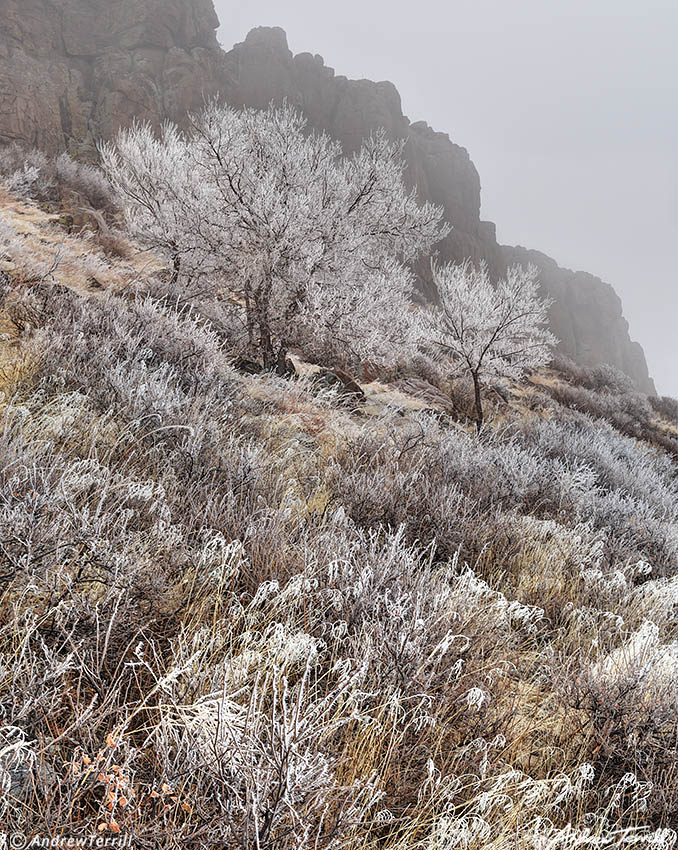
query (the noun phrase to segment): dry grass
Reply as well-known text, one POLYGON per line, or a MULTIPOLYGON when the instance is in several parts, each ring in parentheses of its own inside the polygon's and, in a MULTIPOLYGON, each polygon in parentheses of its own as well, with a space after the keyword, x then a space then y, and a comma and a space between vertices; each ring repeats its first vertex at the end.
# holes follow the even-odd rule
POLYGON ((21 201, 3 192, 0 196, 0 218, 17 233, 16 244, 6 252, 6 256, 3 260, 3 269, 11 274, 17 283, 34 281, 41 278, 46 270, 50 270, 49 279, 84 295, 105 289, 122 290, 142 276, 158 272, 162 267, 154 256, 130 246, 131 259, 110 261, 102 255, 97 255, 91 240, 85 235, 67 234, 59 226, 59 215, 46 213, 29 201, 21 201), (91 261, 94 255, 98 262, 91 261))

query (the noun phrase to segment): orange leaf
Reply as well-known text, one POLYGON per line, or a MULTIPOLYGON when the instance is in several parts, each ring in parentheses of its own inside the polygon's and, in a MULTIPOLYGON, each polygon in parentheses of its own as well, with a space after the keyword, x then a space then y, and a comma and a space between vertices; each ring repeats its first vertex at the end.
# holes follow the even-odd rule
POLYGON ((164 793, 167 793, 171 791, 171 787, 165 783, 163 783, 161 787, 161 791, 164 793))
POLYGON ((85 765, 89 765, 91 764, 91 760, 88 756, 84 755, 82 759, 85 765))
POLYGON ((160 797, 160 795, 157 791, 153 790, 152 790, 149 796, 150 796, 151 799, 155 799, 160 797))
POLYGON ((120 833, 121 830, 120 827, 115 820, 111 819, 110 823, 109 825, 112 832, 116 833, 120 833))
POLYGON ((122 808, 123 807, 127 806, 129 801, 128 800, 125 796, 121 796, 119 799, 119 804, 122 808))
POLYGON ((110 732, 109 732, 106 737, 106 742, 107 746, 113 749, 116 747, 116 742, 114 737, 112 733, 110 732))
POLYGON ((108 781, 106 775, 102 772, 98 774, 97 779, 98 781, 102 782, 106 782, 108 781))
POLYGON ((108 828, 106 823, 100 823, 97 828, 99 832, 103 832, 104 831, 108 828))
POLYGON ((185 803, 181 803, 181 806, 184 811, 190 814, 192 810, 191 806, 184 802, 185 803))

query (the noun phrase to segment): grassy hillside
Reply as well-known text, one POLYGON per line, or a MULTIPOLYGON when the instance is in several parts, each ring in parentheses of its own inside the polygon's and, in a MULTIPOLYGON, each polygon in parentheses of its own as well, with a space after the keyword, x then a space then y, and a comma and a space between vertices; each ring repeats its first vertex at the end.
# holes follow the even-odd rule
POLYGON ((3 830, 51 836, 130 835, 135 846, 173 848, 388 848, 402 850, 673 847, 678 819, 678 495, 676 406, 638 395, 615 373, 565 365, 487 392, 488 424, 478 436, 469 420, 470 388, 423 361, 365 377, 363 399, 338 391, 323 369, 298 357, 296 380, 238 370, 217 305, 174 292, 159 261, 118 239, 114 257, 89 237, 66 234, 58 217, 5 193, 0 199, 0 580, 0 819, 3 830))

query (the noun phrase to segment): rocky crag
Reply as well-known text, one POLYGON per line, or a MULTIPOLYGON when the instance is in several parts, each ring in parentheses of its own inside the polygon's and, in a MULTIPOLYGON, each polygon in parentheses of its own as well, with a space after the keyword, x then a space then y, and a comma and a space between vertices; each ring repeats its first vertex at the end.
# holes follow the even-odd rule
POLYGON ((442 259, 485 259, 497 275, 511 262, 535 262, 541 269, 542 288, 556 300, 550 320, 563 352, 583 364, 609 363, 628 373, 643 391, 654 392, 642 348, 630 339, 620 300, 612 287, 592 275, 563 269, 540 252, 497 245, 495 226, 480 219, 480 179, 467 151, 423 122, 412 123, 403 115, 399 94, 392 83, 350 79, 336 74, 318 55, 290 53, 284 31, 277 28, 258 28, 227 53, 220 48, 215 35, 219 23, 210 0, 0 0, 0 144, 15 141, 53 151, 64 149, 92 156, 97 138, 107 138, 136 118, 158 123, 168 118, 182 123, 188 110, 199 108, 206 98, 218 95, 231 104, 262 107, 285 98, 303 110, 312 124, 339 139, 347 152, 357 148, 363 138, 382 126, 392 139, 403 140, 409 178, 422 197, 443 206, 453 231, 440 247, 442 259))

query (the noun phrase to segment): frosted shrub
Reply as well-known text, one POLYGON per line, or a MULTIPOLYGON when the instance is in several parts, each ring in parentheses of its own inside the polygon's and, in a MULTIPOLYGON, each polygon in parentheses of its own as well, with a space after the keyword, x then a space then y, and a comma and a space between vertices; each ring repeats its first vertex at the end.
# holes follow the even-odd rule
MULTIPOLYGON (((334 543, 327 562, 314 563, 318 547, 325 545, 322 537, 308 554, 312 558, 306 573, 291 579, 284 587, 274 583, 261 586, 246 613, 247 633, 261 634, 262 623, 284 621, 291 626, 304 623, 306 629, 322 640, 313 646, 306 637, 290 635, 285 652, 306 642, 306 653, 312 658, 323 646, 333 657, 364 659, 368 680, 393 695, 394 704, 414 723, 432 723, 429 693, 445 694, 444 711, 460 710, 472 714, 494 702, 505 673, 506 652, 530 638, 544 612, 507 599, 467 570, 457 576, 455 564, 449 569, 434 568, 431 552, 405 544, 402 529, 385 537, 352 530, 350 525, 339 527, 330 538, 334 543), (480 629, 482 640, 472 638, 480 629), (484 671, 476 677, 478 667, 484 671)), ((257 646, 247 643, 249 653, 257 646)))
POLYGON ((649 396, 648 400, 653 410, 670 422, 674 423, 678 422, 678 400, 668 396, 649 396))
POLYGON ((509 431, 488 436, 481 444, 468 435, 452 432, 441 443, 440 460, 444 467, 444 473, 458 481, 476 498, 487 504, 493 502, 509 507, 519 505, 524 509, 539 508, 557 513, 560 508, 570 508, 593 484, 595 479, 592 470, 586 465, 570 458, 547 460, 532 446, 526 446, 517 436, 509 431))
POLYGON ((157 137, 149 125, 122 131, 114 144, 102 146, 102 163, 123 207, 131 232, 165 253, 176 278, 182 275, 228 294, 243 307, 250 348, 261 356, 265 367, 284 371, 287 349, 298 343, 354 361, 367 354, 391 356, 411 338, 408 319, 413 279, 403 264, 426 252, 448 231, 441 224, 442 211, 428 204, 419 207, 414 193, 404 189, 401 150, 388 143, 384 132, 365 142, 353 157, 343 158, 339 145, 325 134, 307 133, 303 117, 290 107, 238 111, 214 103, 193 120, 188 134, 168 124, 157 137))
POLYGON ((10 193, 25 197, 29 196, 33 188, 40 178, 40 172, 38 168, 25 164, 22 170, 19 170, 10 175, 5 182, 5 186, 10 193))
POLYGON ((509 522, 505 517, 498 519, 499 510, 506 512, 511 509, 564 519, 576 524, 588 518, 590 502, 597 497, 595 470, 583 459, 561 453, 551 458, 512 429, 499 432, 486 432, 481 439, 459 430, 444 431, 432 420, 424 416, 407 429, 400 426, 387 437, 379 426, 374 428, 372 444, 368 444, 369 426, 337 473, 337 485, 341 498, 356 521, 369 527, 376 521, 396 526, 403 523, 413 537, 426 541, 435 537, 441 550, 451 555, 467 541, 472 544, 483 539, 476 520, 480 511, 486 518, 487 539, 491 539, 493 522, 495 542, 509 522))
POLYGON ((321 655, 304 653, 312 638, 299 642, 300 635, 290 635, 280 623, 250 644, 248 632, 243 633, 243 643, 236 634, 207 637, 177 647, 177 676, 161 683, 170 698, 154 736, 155 745, 170 750, 181 763, 181 774, 196 782, 218 780, 218 815, 211 825, 215 836, 235 847, 245 840, 263 848, 338 848, 356 845, 382 795, 373 777, 346 784, 339 779, 337 758, 331 754, 331 744, 367 699, 364 687, 366 665, 343 664, 321 674, 321 655), (173 696, 200 668, 200 659, 221 647, 226 650, 221 683, 210 683, 218 688, 187 705, 185 698, 178 704, 173 696), (324 687, 314 685, 319 675, 324 687))
POLYGON ((547 328, 549 301, 541 299, 538 294, 538 270, 534 265, 524 269, 517 266, 508 269, 504 278, 494 283, 490 279, 488 267, 483 263, 477 268, 468 260, 460 265, 433 266, 432 270, 439 303, 421 314, 420 319, 424 345, 431 348, 461 371, 471 375, 474 387, 476 429, 481 430, 483 422, 481 383, 492 377, 522 377, 526 371, 547 363, 556 340, 547 328))
POLYGON ((323 699, 313 699, 308 692, 311 669, 308 664, 300 680, 294 687, 274 668, 270 675, 258 674, 250 695, 243 693, 203 700, 193 707, 182 710, 182 721, 207 763, 216 763, 220 773, 224 809, 222 817, 235 842, 246 841, 263 848, 339 848, 352 844, 351 839, 382 794, 370 781, 343 788, 335 776, 334 759, 324 751, 326 744, 351 714, 336 716, 338 703, 355 698, 353 676, 344 676, 323 699))
POLYGON ((79 199, 82 204, 86 204, 98 211, 112 212, 113 208, 110 185, 101 170, 92 165, 78 162, 65 153, 51 159, 40 150, 26 150, 17 144, 0 149, 0 183, 12 193, 28 199, 43 202, 61 203, 79 199), (75 198, 66 198, 69 194, 75 198))
POLYGON ((97 210, 102 209, 110 209, 112 205, 112 198, 111 185, 101 170, 94 166, 76 161, 66 153, 62 153, 57 158, 54 164, 56 182, 66 189, 79 195, 97 210))
POLYGON ((645 703, 653 708, 665 710, 670 707, 678 682, 678 642, 661 646, 659 638, 659 628, 653 623, 647 621, 629 639, 623 646, 615 650, 591 668, 591 676, 603 689, 608 688, 615 690, 635 690, 635 698, 639 704, 645 703))
POLYGON ((595 474, 598 485, 608 491, 619 489, 646 502, 658 511, 659 516, 671 513, 678 495, 678 480, 671 458, 631 438, 620 435, 609 424, 583 417, 562 421, 556 420, 536 421, 525 428, 525 439, 547 457, 561 457, 587 464, 595 474))
POLYGON ((54 184, 47 172, 49 161, 45 154, 37 150, 25 151, 16 143, 0 150, 0 180, 7 190, 22 197, 35 197, 43 200, 54 188, 54 184))
POLYGON ((606 423, 581 416, 572 421, 544 421, 532 423, 525 428, 525 439, 545 459, 562 459, 565 463, 586 465, 594 477, 576 500, 573 507, 581 519, 592 518, 596 527, 609 529, 614 554, 650 558, 660 574, 671 571, 678 561, 678 532, 674 520, 678 506, 678 478, 670 458, 664 453, 621 435, 606 423))
POLYGON ((10 808, 20 808, 24 797, 29 790, 31 774, 34 768, 36 758, 33 746, 34 742, 29 741, 24 730, 16 726, 4 723, 0 734, 0 816, 7 817, 10 808))
POLYGON ((218 339, 188 309, 178 314, 162 303, 140 298, 131 305, 114 296, 85 302, 76 295, 48 294, 42 311, 49 313, 50 323, 44 330, 39 343, 43 351, 47 351, 72 387, 92 386, 92 398, 99 398, 102 409, 117 406, 130 419, 138 419, 153 411, 168 426, 175 425, 178 410, 196 396, 199 387, 203 395, 195 402, 206 418, 210 408, 214 413, 213 429, 227 412, 233 374, 221 355, 218 339))
MULTIPOLYGON (((562 405, 576 409, 593 417, 606 420, 623 434, 645 440, 660 446, 675 456, 678 452, 678 441, 663 425, 656 423, 653 413, 654 397, 644 395, 630 390, 620 394, 587 389, 562 383, 558 383, 548 389, 549 394, 562 405)), ((674 415, 669 421, 676 420, 674 415)))
POLYGON ((621 644, 598 659, 583 665, 566 687, 570 704, 588 714, 588 724, 600 760, 613 775, 640 773, 650 782, 642 799, 642 807, 655 811, 675 805, 675 796, 665 788, 654 788, 654 783, 664 772, 673 770, 678 753, 678 740, 675 733, 675 692, 678 685, 678 643, 661 643, 658 626, 647 621, 621 644))

